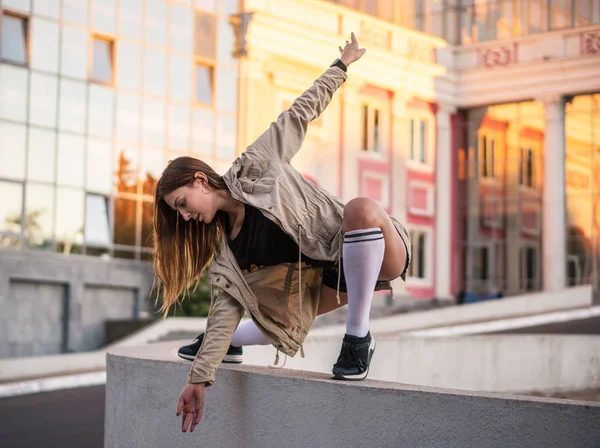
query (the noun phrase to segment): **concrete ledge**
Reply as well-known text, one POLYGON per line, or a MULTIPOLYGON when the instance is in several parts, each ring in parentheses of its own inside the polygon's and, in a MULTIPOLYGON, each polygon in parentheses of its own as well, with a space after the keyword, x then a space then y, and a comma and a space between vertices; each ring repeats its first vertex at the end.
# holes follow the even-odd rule
POLYGON ((181 420, 175 415, 177 399, 186 379, 189 363, 177 361, 163 344, 158 344, 150 347, 113 349, 108 355, 106 397, 105 448, 162 446, 177 447, 331 447, 366 446, 389 447, 422 447, 465 448, 469 447, 586 448, 597 446, 600 441, 600 403, 471 393, 454 390, 412 386, 369 380, 360 383, 334 382, 325 374, 247 366, 221 367, 218 371, 216 384, 206 390, 204 419, 194 433, 181 433, 181 420))

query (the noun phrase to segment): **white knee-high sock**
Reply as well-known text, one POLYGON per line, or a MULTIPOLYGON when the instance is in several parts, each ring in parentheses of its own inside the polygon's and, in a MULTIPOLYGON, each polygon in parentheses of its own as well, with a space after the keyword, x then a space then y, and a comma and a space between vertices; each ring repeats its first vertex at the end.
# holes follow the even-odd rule
POLYGON ((256 326, 252 320, 245 321, 239 325, 234 333, 230 344, 235 347, 254 345, 269 345, 270 341, 264 335, 256 326))
POLYGON ((371 303, 375 285, 379 275, 383 260, 385 245, 383 234, 380 228, 370 228, 346 232, 344 236, 343 251, 343 266, 347 288, 348 298, 348 314, 346 326, 346 334, 364 338, 369 330, 369 320, 371 303))

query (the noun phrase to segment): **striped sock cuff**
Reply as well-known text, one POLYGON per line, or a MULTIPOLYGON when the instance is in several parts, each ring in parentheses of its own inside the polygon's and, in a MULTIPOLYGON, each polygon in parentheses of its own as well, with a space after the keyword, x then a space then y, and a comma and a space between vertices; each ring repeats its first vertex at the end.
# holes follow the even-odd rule
POLYGON ((349 231, 344 234, 344 243, 355 243, 369 241, 373 241, 383 239, 383 234, 380 228, 370 228, 368 229, 364 229, 349 231))

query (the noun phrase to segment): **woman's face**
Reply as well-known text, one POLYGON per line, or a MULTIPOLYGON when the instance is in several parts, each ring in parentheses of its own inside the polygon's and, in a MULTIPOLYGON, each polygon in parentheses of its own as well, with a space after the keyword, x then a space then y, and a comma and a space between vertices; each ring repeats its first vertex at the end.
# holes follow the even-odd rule
POLYGON ((181 187, 165 195, 164 200, 172 209, 179 213, 185 221, 192 220, 208 224, 213 220, 217 210, 217 197, 213 189, 209 185, 206 176, 202 173, 196 173, 196 177, 192 184, 181 187))

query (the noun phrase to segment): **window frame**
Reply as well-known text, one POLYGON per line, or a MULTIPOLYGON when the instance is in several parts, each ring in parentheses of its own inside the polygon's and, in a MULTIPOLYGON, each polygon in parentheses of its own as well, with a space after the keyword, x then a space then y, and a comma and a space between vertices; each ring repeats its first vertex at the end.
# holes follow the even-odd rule
POLYGON ((214 110, 216 109, 217 80, 216 71, 217 68, 216 63, 208 60, 196 57, 193 63, 193 90, 192 107, 205 107, 214 110), (197 74, 198 66, 202 66, 209 69, 210 87, 211 91, 210 104, 198 101, 198 81, 197 74))
POLYGON ((6 16, 10 17, 24 21, 25 25, 25 37, 24 35, 25 43, 25 62, 20 62, 5 58, 1 53, 0 55, 0 62, 17 66, 22 67, 29 67, 31 54, 30 53, 31 30, 30 21, 30 17, 27 15, 13 11, 8 9, 4 9, 0 8, 0 40, 2 37, 2 23, 5 15, 6 16))
POLYGON ((382 143, 382 138, 385 134, 382 130, 385 126, 382 120, 384 117, 384 110, 380 102, 371 100, 366 100, 362 102, 360 122, 361 120, 361 149, 362 154, 371 154, 375 156, 381 156, 385 154, 382 143), (378 125, 377 130, 377 140, 375 140, 375 121, 376 116, 378 125), (366 116, 366 123, 365 120, 365 110, 367 111, 366 116))
POLYGON ((407 272, 407 286, 428 287, 433 286, 432 279, 433 262, 432 251, 432 244, 433 230, 431 227, 423 226, 410 226, 409 231, 409 236, 411 243, 410 263, 407 272), (423 277, 413 276, 415 268, 417 269, 419 261, 419 236, 424 236, 424 243, 423 252, 424 256, 423 267, 423 277))
POLYGON ((409 134, 407 164, 412 168, 428 171, 433 171, 435 164, 435 127, 436 123, 435 118, 431 113, 414 111, 409 114, 408 118, 409 134), (424 124, 425 131, 423 134, 425 138, 425 143, 423 144, 421 133, 421 124, 424 124), (421 161, 422 152, 420 148, 423 148, 425 161, 421 161))
POLYGON ((114 87, 116 84, 116 64, 117 56, 116 58, 117 48, 116 41, 114 37, 97 33, 91 33, 90 38, 88 52, 89 56, 88 65, 88 77, 87 81, 93 83, 105 86, 114 87), (111 75, 111 81, 109 82, 98 79, 94 77, 94 42, 98 40, 104 41, 109 43, 110 57, 110 61, 111 65, 110 69, 111 75))
POLYGON ((540 254, 541 252, 539 244, 525 243, 519 249, 519 269, 520 273, 519 278, 519 291, 526 293, 535 292, 541 290, 541 258, 540 254), (535 275, 530 279, 526 278, 527 251, 533 250, 535 254, 535 275), (530 290, 527 287, 529 279, 532 283, 532 287, 530 290))

